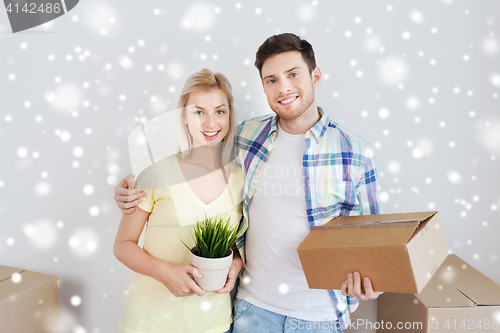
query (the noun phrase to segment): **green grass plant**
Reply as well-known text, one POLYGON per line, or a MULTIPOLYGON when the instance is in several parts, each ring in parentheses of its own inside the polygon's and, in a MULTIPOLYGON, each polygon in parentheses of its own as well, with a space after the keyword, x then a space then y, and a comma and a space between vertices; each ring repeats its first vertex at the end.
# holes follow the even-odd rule
MULTIPOLYGON (((225 219, 219 216, 210 217, 206 216, 202 219, 198 219, 195 227, 191 230, 191 234, 195 243, 195 247, 192 253, 205 258, 222 258, 230 255, 232 247, 236 239, 237 231, 236 227, 232 228, 230 225, 230 218, 225 219)), ((181 240, 186 247, 191 250, 185 243, 181 240)))

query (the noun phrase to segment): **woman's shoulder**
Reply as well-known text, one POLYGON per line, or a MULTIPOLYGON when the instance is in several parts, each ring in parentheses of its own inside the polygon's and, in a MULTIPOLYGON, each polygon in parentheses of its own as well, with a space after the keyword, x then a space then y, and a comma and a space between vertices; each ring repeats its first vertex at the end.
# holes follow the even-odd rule
POLYGON ((236 189, 240 189, 242 190, 244 186, 244 175, 242 167, 236 164, 231 164, 227 169, 230 174, 231 183, 231 187, 236 189))
POLYGON ((171 155, 153 163, 142 171, 136 178, 137 186, 147 189, 166 189, 168 185, 169 174, 175 174, 177 159, 175 155, 171 155))

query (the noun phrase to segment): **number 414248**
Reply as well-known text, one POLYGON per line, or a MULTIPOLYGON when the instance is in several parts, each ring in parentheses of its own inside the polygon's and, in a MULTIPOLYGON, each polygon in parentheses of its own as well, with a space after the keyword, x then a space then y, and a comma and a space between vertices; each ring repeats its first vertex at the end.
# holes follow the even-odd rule
POLYGON ((18 3, 14 4, 10 3, 6 8, 7 12, 10 13, 14 12, 17 13, 21 12, 34 14, 37 13, 56 13, 56 14, 61 12, 61 5, 58 3, 53 4, 51 3, 43 3, 39 4, 35 3, 26 3, 20 9, 18 3))
POLYGON ((448 329, 455 329, 459 328, 471 330, 494 329, 498 329, 500 326, 499 322, 496 320, 483 319, 482 322, 480 318, 479 320, 469 319, 468 320, 464 319, 459 324, 456 319, 450 321, 449 319, 445 322, 444 327, 448 329))

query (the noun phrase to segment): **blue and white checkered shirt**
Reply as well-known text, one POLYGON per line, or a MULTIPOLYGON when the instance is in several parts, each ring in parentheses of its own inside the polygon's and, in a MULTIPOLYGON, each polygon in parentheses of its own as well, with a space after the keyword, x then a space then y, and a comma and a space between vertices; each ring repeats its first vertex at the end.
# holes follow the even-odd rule
MULTIPOLYGON (((315 226, 322 225, 337 216, 380 214, 380 209, 377 194, 377 172, 371 161, 371 151, 365 141, 329 119, 328 115, 318 108, 321 118, 305 135, 305 149, 303 157, 303 163, 306 207, 309 226, 311 230, 315 226)), ((238 231, 237 246, 244 260, 245 231, 248 227, 248 207, 265 167, 269 155, 273 149, 277 131, 277 115, 268 115, 245 121, 239 126, 236 141, 236 161, 241 164, 244 173, 243 220, 238 231)), ((352 311, 359 305, 359 299, 342 296, 340 290, 328 290, 336 307, 340 325, 343 329, 349 325, 349 307, 352 311)))

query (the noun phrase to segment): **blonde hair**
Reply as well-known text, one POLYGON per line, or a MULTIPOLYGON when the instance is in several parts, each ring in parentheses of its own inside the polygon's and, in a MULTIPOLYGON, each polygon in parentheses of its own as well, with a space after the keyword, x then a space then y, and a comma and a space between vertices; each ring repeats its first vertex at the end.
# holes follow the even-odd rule
POLYGON ((229 119, 229 129, 227 134, 222 140, 223 145, 222 160, 222 166, 228 166, 232 160, 233 147, 234 143, 234 137, 236 133, 236 118, 234 112, 234 99, 232 93, 232 87, 229 81, 223 73, 215 73, 208 69, 204 68, 190 76, 186 81, 181 92, 177 106, 179 110, 178 124, 182 129, 179 133, 179 152, 183 158, 187 156, 192 148, 193 144, 193 140, 186 124, 183 123, 183 118, 185 117, 187 102, 191 93, 202 91, 209 91, 213 89, 220 89, 224 94, 228 101, 229 119))

